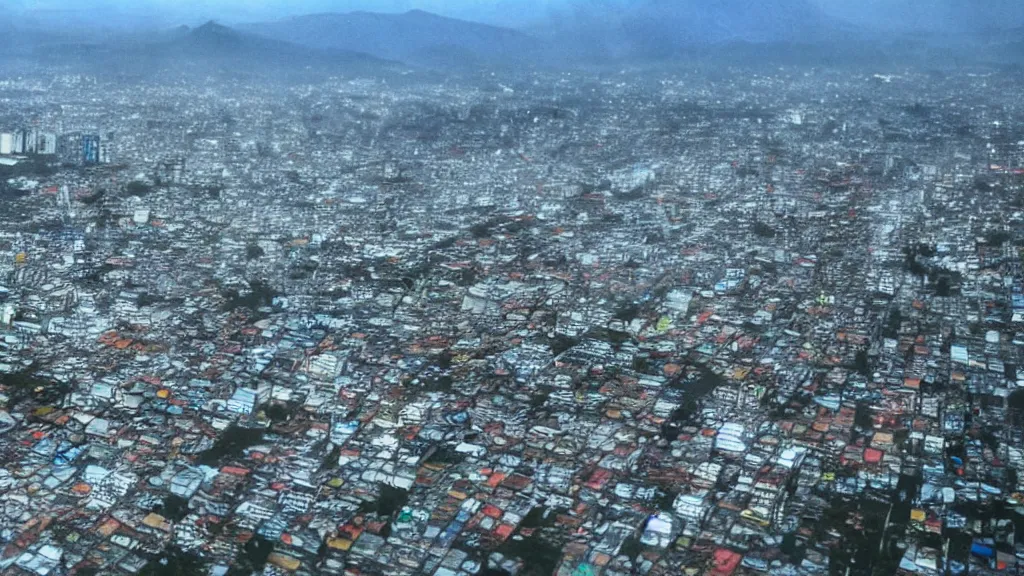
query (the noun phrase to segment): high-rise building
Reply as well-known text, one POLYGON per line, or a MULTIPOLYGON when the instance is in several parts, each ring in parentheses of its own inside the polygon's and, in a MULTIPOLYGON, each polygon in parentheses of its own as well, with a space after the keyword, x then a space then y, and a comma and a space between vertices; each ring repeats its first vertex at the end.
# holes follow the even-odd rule
POLYGON ((25 142, 26 134, 24 130, 19 130, 14 133, 13 154, 23 154, 25 151, 25 142))
POLYGON ((61 134, 57 140, 57 153, 61 162, 76 164, 81 162, 83 157, 81 145, 82 139, 81 133, 71 132, 73 133, 61 134))
POLYGON ((100 138, 98 135, 88 134, 82 136, 81 143, 81 149, 82 153, 81 158, 82 162, 87 165, 91 165, 98 164, 100 160, 100 138))
POLYGON ((0 133, 0 155, 9 155, 13 153, 14 145, 14 135, 10 133, 0 133))
POLYGON ((102 164, 108 164, 114 162, 114 133, 109 131, 100 143, 99 162, 102 164))
POLYGON ((57 136, 53 133, 40 133, 38 139, 38 146, 37 150, 39 154, 49 155, 53 155, 57 153, 57 136))
POLYGON ((36 154, 38 151, 38 132, 34 127, 33 129, 25 131, 24 141, 25 145, 23 154, 36 154))

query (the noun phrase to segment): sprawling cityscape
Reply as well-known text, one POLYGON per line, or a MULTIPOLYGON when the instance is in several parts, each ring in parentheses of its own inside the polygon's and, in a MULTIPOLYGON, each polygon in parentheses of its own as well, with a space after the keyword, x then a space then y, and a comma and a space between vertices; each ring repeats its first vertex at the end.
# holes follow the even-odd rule
POLYGON ((684 65, 616 70, 524 70, 439 77, 423 72, 274 80, 177 72, 140 78, 94 74, 55 64, 0 73, 0 541, 0 573, 21 575, 196 574, 476 575, 1016 574, 1024 546, 1014 535, 1024 522, 1024 319, 1024 128, 1020 76, 998 70, 938 71, 684 65))

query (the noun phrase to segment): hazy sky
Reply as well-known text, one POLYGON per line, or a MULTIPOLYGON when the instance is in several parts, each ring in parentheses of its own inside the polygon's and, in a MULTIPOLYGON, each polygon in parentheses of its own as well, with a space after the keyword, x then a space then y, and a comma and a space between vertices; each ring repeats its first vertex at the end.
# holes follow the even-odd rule
MULTIPOLYGON (((513 26, 524 26, 541 22, 573 5, 592 11, 600 11, 597 7, 609 5, 628 10, 632 7, 651 4, 654 0, 0 0, 0 4, 13 7, 12 13, 27 12, 50 21, 57 20, 72 23, 98 20, 109 25, 138 24, 144 22, 160 25, 200 22, 209 19, 217 19, 227 23, 268 19, 315 12, 342 12, 356 10, 399 12, 417 8, 451 16, 513 26)), ((1024 0, 783 0, 795 2, 808 2, 831 14, 862 26, 880 29, 905 29, 952 30, 970 28, 1018 26, 1024 23, 1024 0)), ((713 3, 717 0, 688 0, 692 2, 713 3)))
POLYGON ((2 3, 13 2, 15 10, 31 12, 73 11, 79 13, 103 11, 123 16, 152 16, 156 14, 172 19, 202 20, 213 18, 231 21, 239 21, 257 18, 276 18, 318 12, 344 12, 356 10, 391 12, 402 12, 413 9, 420 9, 447 15, 500 23, 521 24, 571 0, 178 0, 3 0, 2 3))

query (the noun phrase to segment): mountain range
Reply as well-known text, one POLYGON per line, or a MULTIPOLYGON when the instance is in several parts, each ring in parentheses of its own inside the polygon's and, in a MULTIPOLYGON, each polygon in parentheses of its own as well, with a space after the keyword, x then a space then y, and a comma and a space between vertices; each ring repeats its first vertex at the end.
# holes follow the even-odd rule
POLYGON ((795 41, 813 43, 827 38, 835 39, 836 33, 850 27, 828 17, 807 0, 714 0, 645 0, 625 6, 614 0, 590 0, 586 6, 574 6, 554 15, 546 23, 527 32, 444 17, 418 10, 395 15, 364 12, 313 14, 276 21, 242 25, 241 29, 267 37, 313 47, 352 50, 415 64, 446 64, 454 62, 481 64, 555 64, 581 60, 636 59, 668 57, 694 47, 735 42, 775 43, 795 41))
POLYGON ((98 42, 94 39, 39 43, 33 47, 33 56, 51 64, 73 66, 91 71, 134 76, 144 76, 171 70, 182 71, 195 70, 206 72, 214 70, 240 76, 261 73, 286 74, 292 76, 307 74, 375 75, 404 70, 401 64, 358 52, 334 49, 318 49, 259 36, 212 22, 193 28, 182 26, 145 35, 129 35, 111 37, 98 42))
POLYGON ((241 24, 230 27, 211 22, 195 28, 179 27, 145 34, 124 32, 50 31, 27 27, 0 14, 0 34, 25 40, 5 46, 36 47, 36 53, 74 60, 153 68, 190 62, 250 69, 328 68, 356 73, 396 70, 399 62, 416 67, 443 69, 491 67, 553 67, 582 64, 617 65, 692 57, 730 59, 736 62, 777 62, 809 64, 915 62, 941 65, 944 60, 969 59, 1002 63, 1024 63, 1024 45, 1013 30, 952 35, 945 33, 879 31, 854 24, 822 10, 817 0, 588 0, 552 14, 540 25, 525 31, 450 18, 418 10, 395 14, 364 12, 310 14, 273 21, 241 24))
POLYGON ((996 41, 997 35, 967 31, 962 33, 913 31, 897 32, 855 24, 822 10, 817 0, 585 0, 548 15, 543 25, 522 31, 448 18, 417 10, 395 15, 365 12, 316 14, 239 26, 243 30, 269 38, 321 49, 342 49, 421 66, 448 68, 455 66, 558 66, 583 63, 605 65, 668 60, 689 56, 730 58, 736 61, 781 61, 808 64, 918 62, 937 65, 954 53, 960 61, 973 59, 989 62, 1024 62, 1024 53, 1013 35, 1003 30, 1004 41, 996 41), (903 51, 910 44, 914 51, 903 51))
POLYGON ((168 32, 168 41, 145 44, 143 49, 153 55, 189 58, 253 61, 264 63, 339 63, 367 65, 382 65, 386 63, 383 59, 351 50, 333 49, 320 49, 243 32, 211 21, 196 28, 181 27, 168 32))
POLYGON ((241 29, 269 38, 305 45, 312 48, 342 50, 367 53, 378 57, 423 65, 447 65, 459 63, 480 64, 491 64, 538 56, 541 43, 534 37, 515 30, 444 17, 419 10, 398 14, 387 14, 364 12, 316 14, 291 18, 280 21, 242 25, 241 29))

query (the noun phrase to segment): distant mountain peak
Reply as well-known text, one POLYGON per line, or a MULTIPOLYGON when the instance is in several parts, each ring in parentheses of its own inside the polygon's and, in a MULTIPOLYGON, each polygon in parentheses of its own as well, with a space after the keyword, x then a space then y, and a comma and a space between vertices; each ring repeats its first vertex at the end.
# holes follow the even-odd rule
POLYGON ((421 10, 415 9, 400 13, 385 13, 361 11, 313 14, 295 17, 280 21, 252 24, 242 27, 244 31, 273 39, 320 49, 338 49, 368 54, 384 59, 443 66, 472 62, 518 61, 536 48, 536 39, 516 30, 452 18, 421 10))
POLYGON ((213 20, 211 20, 191 31, 194 34, 200 34, 205 35, 209 34, 224 35, 235 35, 239 33, 235 30, 223 25, 213 20))
POLYGON ((192 54, 211 57, 224 56, 244 56, 275 51, 300 51, 299 46, 290 46, 284 43, 264 38, 226 26, 213 21, 209 22, 180 34, 170 43, 173 48, 192 54))
POLYGON ((420 9, 412 9, 404 13, 405 16, 413 17, 430 18, 448 18, 437 14, 427 11, 420 9))

